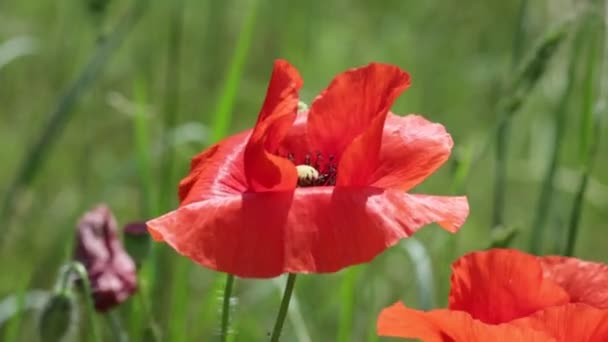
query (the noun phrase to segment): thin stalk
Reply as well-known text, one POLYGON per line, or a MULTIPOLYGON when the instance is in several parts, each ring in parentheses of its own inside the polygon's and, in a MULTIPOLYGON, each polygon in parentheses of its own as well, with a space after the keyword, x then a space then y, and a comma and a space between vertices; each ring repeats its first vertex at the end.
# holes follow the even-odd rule
POLYGON ((602 55, 600 71, 602 78, 600 82, 596 109, 593 108, 592 103, 596 73, 595 68, 596 50, 597 46, 595 40, 591 39, 591 45, 589 51, 589 57, 586 63, 586 74, 583 89, 584 97, 580 140, 583 172, 573 204, 572 210, 568 227, 568 231, 566 245, 563 254, 567 256, 573 256, 579 229, 579 223, 583 208, 583 203, 589 180, 593 166, 599 141, 599 130, 601 126, 600 118, 605 110, 605 99, 601 96, 606 96, 608 85, 607 79, 608 75, 608 4, 604 3, 603 17, 602 48, 602 55))
POLYGON ((222 342, 228 341, 227 340, 229 333, 230 309, 230 303, 233 289, 234 285, 234 275, 230 274, 227 274, 226 282, 224 291, 222 309, 221 326, 220 337, 222 342))
MULTIPOLYGON (((508 146, 510 138, 511 122, 509 119, 504 121, 499 125, 496 137, 496 157, 495 172, 494 195, 493 227, 496 228, 504 224, 504 212, 506 193, 507 163, 508 153, 508 146)), ((513 46, 512 65, 511 69, 515 69, 518 64, 521 57, 524 40, 524 31, 523 27, 528 4, 528 0, 521 0, 518 15, 514 36, 513 46)))
MULTIPOLYGON (((183 0, 179 0, 172 3, 172 11, 167 48, 167 58, 165 84, 166 102, 165 100, 163 129, 164 133, 163 142, 164 146, 161 165, 160 186, 160 192, 158 208, 163 211, 168 210, 173 202, 174 186, 173 174, 175 154, 174 144, 170 140, 171 136, 167 133, 176 126, 179 109, 179 96, 181 52, 184 11, 185 5, 183 0)), ((187 319, 186 319, 189 288, 187 282, 189 275, 190 264, 187 260, 177 259, 173 263, 172 287, 174 295, 172 297, 170 310, 173 321, 169 328, 169 340, 177 342, 182 341, 187 337, 183 332, 187 319)))
POLYGON ((278 342, 280 337, 285 319, 288 311, 289 305, 294 288, 296 278, 296 274, 290 273, 288 277, 285 289, 282 300, 280 306, 279 312, 275 323, 271 337, 271 342, 278 342))
POLYGON ((214 121, 212 127, 212 141, 215 142, 224 137, 229 128, 232 118, 232 109, 234 104, 240 81, 242 77, 244 67, 250 48, 253 39, 254 27, 256 20, 258 3, 254 0, 239 34, 235 51, 232 57, 216 107, 214 115, 214 121))
POLYGON ((112 311, 105 314, 105 315, 111 330, 114 341, 119 342, 127 342, 128 340, 126 333, 123 328, 120 317, 116 311, 112 311))
MULTIPOLYGON (((134 144, 137 167, 137 171, 140 177, 140 195, 141 213, 143 217, 152 217, 158 213, 158 201, 155 200, 156 190, 154 178, 150 170, 152 169, 152 162, 150 136, 150 126, 146 110, 147 98, 147 91, 146 84, 140 80, 135 80, 133 88, 134 95, 137 106, 133 118, 133 132, 134 144)), ((140 270, 139 279, 145 286, 142 285, 142 291, 145 287, 147 294, 143 290, 141 296, 146 295, 154 295, 157 288, 157 254, 158 244, 153 244, 147 259, 140 270)), ((155 321, 151 314, 151 310, 145 310, 146 317, 145 322, 153 331, 155 327, 155 321)), ((133 317, 137 325, 131 329, 139 333, 141 320, 137 317, 133 317)))
POLYGON ((568 231, 566 245, 563 255, 568 256, 572 256, 574 252, 575 247, 578 234, 578 229, 583 206, 584 197, 587 187, 590 174, 589 170, 585 170, 578 189, 574 200, 568 228, 568 231))
POLYGON ((51 112, 45 116, 49 118, 42 128, 40 133, 36 135, 37 139, 34 141, 21 164, 18 168, 12 181, 7 189, 0 212, 0 221, 7 223, 14 209, 15 199, 23 188, 30 184, 38 173, 49 154, 52 146, 57 141, 73 114, 72 110, 77 101, 94 83, 107 64, 113 54, 125 39, 144 12, 146 1, 137 0, 132 7, 103 42, 97 45, 95 51, 77 77, 67 88, 51 112))
POLYGON ((568 107, 575 83, 577 62, 579 58, 582 39, 584 35, 584 31, 580 31, 573 43, 567 77, 566 86, 560 98, 555 115, 556 126, 549 163, 546 170, 540 194, 538 199, 536 212, 532 227, 532 231, 530 243, 530 252, 534 254, 540 254, 542 251, 543 236, 553 197, 553 184, 555 180, 560 152, 564 138, 566 127, 568 107))
POLYGON ((89 317, 90 329, 92 337, 95 342, 102 342, 100 331, 95 318, 95 312, 93 300, 93 295, 91 285, 89 279, 88 274, 85 268, 81 263, 77 262, 72 262, 70 267, 79 277, 82 282, 85 294, 86 309, 89 317))
POLYGON ((341 298, 341 310, 338 331, 338 336, 337 341, 342 342, 347 342, 352 340, 352 335, 353 331, 352 326, 354 314, 355 314, 354 305, 356 297, 355 292, 358 276, 361 271, 361 267, 351 267, 345 271, 342 279, 340 292, 341 298))
POLYGON ((179 93, 180 85, 181 55, 184 9, 185 5, 183 0, 178 0, 172 3, 173 11, 169 31, 169 35, 167 49, 167 58, 165 82, 165 89, 166 99, 164 109, 164 137, 163 141, 165 146, 161 166, 160 188, 159 207, 162 210, 169 209, 172 198, 169 194, 174 194, 173 174, 173 170, 175 154, 174 147, 167 133, 176 126, 179 109, 179 93))

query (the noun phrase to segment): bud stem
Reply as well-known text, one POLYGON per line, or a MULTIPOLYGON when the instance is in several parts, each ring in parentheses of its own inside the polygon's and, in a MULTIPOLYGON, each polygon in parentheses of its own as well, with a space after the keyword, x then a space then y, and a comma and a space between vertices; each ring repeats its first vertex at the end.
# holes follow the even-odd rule
POLYGON ((98 342, 102 341, 97 324, 95 317, 95 312, 93 300, 93 296, 91 286, 86 269, 81 263, 74 261, 69 266, 70 270, 76 273, 79 277, 82 282, 85 294, 85 299, 86 303, 87 313, 89 317, 89 321, 91 328, 93 341, 98 342))

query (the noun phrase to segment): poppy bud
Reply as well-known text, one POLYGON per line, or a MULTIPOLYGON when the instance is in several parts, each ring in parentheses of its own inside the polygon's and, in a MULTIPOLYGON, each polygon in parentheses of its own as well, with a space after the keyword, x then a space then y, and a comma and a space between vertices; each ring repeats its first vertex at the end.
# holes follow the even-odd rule
POLYGON ((39 333, 42 341, 61 341, 69 333, 72 321, 75 320, 76 314, 75 316, 76 308, 71 291, 61 291, 56 293, 50 297, 48 301, 43 308, 41 314, 39 322, 39 333))
POLYGON ((124 241, 127 252, 132 256, 138 268, 140 268, 143 262, 148 256, 151 246, 150 237, 147 231, 147 227, 145 222, 140 221, 136 222, 132 222, 127 224, 124 229, 124 241))
POLYGON ((136 291, 137 284, 135 263, 123 248, 122 244, 117 235, 118 230, 116 221, 109 208, 103 204, 86 213, 77 224, 77 237, 75 255, 75 259, 83 264, 87 271, 92 290, 96 309, 100 311, 105 311, 123 302, 136 291))

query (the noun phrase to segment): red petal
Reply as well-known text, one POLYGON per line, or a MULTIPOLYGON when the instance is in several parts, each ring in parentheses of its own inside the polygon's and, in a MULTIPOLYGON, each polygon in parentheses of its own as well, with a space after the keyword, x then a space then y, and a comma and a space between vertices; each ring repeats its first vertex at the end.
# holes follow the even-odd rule
POLYGON ((257 121, 245 150, 244 159, 245 173, 250 191, 283 191, 295 188, 297 181, 297 172, 292 162, 287 159, 274 155, 278 148, 283 138, 287 133, 296 117, 298 101, 298 91, 302 84, 302 80, 293 66, 279 59, 274 66, 266 97, 257 121))
POLYGON ((378 166, 372 178, 374 180, 373 185, 383 188, 391 188, 398 187, 406 192, 417 185, 439 168, 449 157, 453 143, 451 136, 447 133, 443 125, 430 122, 418 115, 410 115, 403 117, 398 116, 391 113, 387 118, 383 134, 378 166))
POLYGON ((455 230, 463 223, 468 213, 466 197, 438 197, 406 194, 400 191, 384 190, 373 188, 357 188, 310 187, 296 189, 292 192, 275 192, 249 193, 191 203, 147 223, 151 233, 164 240, 180 253, 209 268, 245 277, 273 277, 285 272, 307 273, 312 272, 333 272, 350 265, 367 262, 385 249, 429 223, 438 222, 448 229, 455 230))
POLYGON ((364 67, 349 70, 335 77, 328 87, 311 105, 308 121, 308 135, 314 151, 320 151, 329 156, 334 156, 340 163, 338 170, 338 184, 363 185, 376 166, 376 159, 380 148, 382 131, 386 116, 392 104, 399 94, 410 85, 410 76, 395 66, 376 63, 372 63, 364 67))
POLYGON ((582 303, 570 304, 547 308, 536 313, 529 317, 523 318, 513 321, 510 325, 542 331, 551 336, 557 341, 562 342, 570 342, 574 341, 581 342, 603 342, 608 341, 608 311, 597 309, 582 303))
POLYGON ((492 325, 473 319, 467 312, 444 310, 435 310, 428 312, 419 311, 405 307, 402 303, 397 303, 381 311, 377 325, 377 335, 384 336, 421 339, 426 342, 485 342, 490 341, 529 342, 554 341, 544 333, 530 328, 514 326, 509 324, 492 325))
POLYGON ((592 262, 584 261, 579 259, 557 256, 550 256, 546 257, 538 257, 545 272, 545 276, 552 280, 565 289, 570 296, 572 302, 582 302, 601 309, 608 309, 608 265, 592 262))
POLYGON ((243 154, 251 129, 225 139, 217 144, 212 146, 192 159, 191 164, 191 171, 185 178, 180 181, 179 190, 180 205, 213 198, 217 196, 225 196, 239 194, 247 190, 247 181, 244 174, 243 158, 243 154))
POLYGON ((555 305, 567 303, 569 298, 566 292, 559 286, 550 280, 544 278, 541 266, 536 257, 516 250, 502 249, 495 249, 483 252, 476 252, 463 256, 453 264, 452 269, 451 290, 449 300, 449 308, 453 310, 460 310, 468 312, 475 318, 493 324, 507 322, 517 318, 527 316, 538 310, 555 305))
POLYGON ((278 150, 278 155, 287 156, 291 155, 293 161, 296 165, 305 164, 307 153, 310 157, 312 151, 306 131, 307 116, 307 112, 302 112, 297 115, 296 119, 281 143, 278 150))

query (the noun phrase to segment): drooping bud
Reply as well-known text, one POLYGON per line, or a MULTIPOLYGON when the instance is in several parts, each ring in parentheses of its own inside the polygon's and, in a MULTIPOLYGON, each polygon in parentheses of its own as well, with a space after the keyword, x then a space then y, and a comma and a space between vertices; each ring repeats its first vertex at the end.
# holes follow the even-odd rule
POLYGON ((38 330, 42 341, 61 341, 68 335, 73 322, 76 316, 75 314, 76 308, 71 291, 62 291, 53 294, 43 308, 41 313, 38 330))
POLYGON ((60 270, 53 290, 40 312, 38 323, 38 332, 42 341, 61 341, 73 332, 73 328, 77 327, 78 315, 78 307, 75 302, 75 298, 73 288, 75 277, 69 265, 63 265, 60 270))
POLYGON ((150 236, 147 230, 146 223, 142 221, 128 223, 124 228, 124 241, 125 247, 130 256, 134 259, 138 269, 140 268, 143 262, 149 254, 151 246, 151 241, 150 236))
POLYGON ((95 306, 98 311, 105 311, 123 302, 135 292, 137 287, 136 270, 135 263, 123 248, 122 244, 117 235, 118 230, 116 221, 109 208, 103 204, 84 214, 77 226, 77 240, 75 254, 75 259, 83 264, 87 271, 92 290, 95 306))

